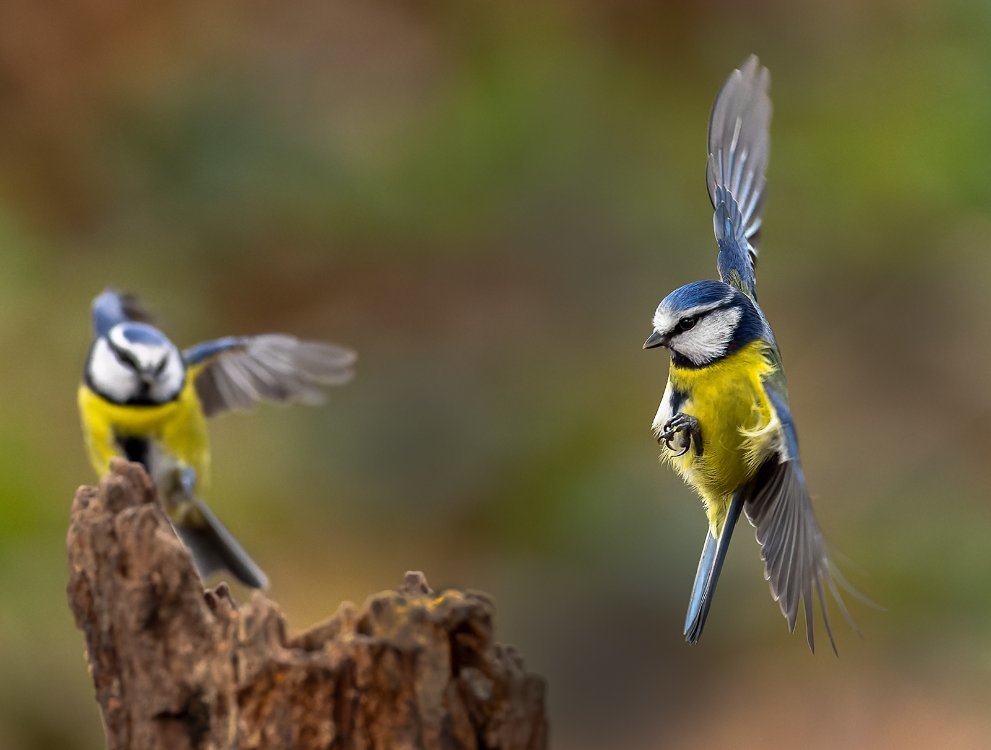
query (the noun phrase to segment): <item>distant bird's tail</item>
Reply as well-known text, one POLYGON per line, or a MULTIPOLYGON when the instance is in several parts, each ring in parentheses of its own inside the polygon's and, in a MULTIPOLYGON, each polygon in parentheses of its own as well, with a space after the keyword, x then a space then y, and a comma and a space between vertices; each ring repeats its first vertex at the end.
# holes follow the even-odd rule
POLYGON ((191 507, 182 520, 172 522, 178 535, 190 551, 195 565, 202 578, 219 570, 227 570, 246 586, 263 590, 269 586, 267 576, 208 507, 205 503, 198 499, 193 499, 191 507))
POLYGON ((227 570, 248 587, 266 589, 269 581, 265 574, 203 501, 196 496, 197 475, 192 468, 178 461, 155 443, 149 442, 145 459, 162 504, 177 534, 190 552, 199 575, 204 578, 217 571, 227 570))
POLYGON ((693 588, 685 623, 684 633, 687 641, 693 644, 699 642, 710 609, 716 586, 735 526, 743 508, 743 492, 737 492, 733 497, 728 512, 718 539, 709 530, 707 533, 693 588))

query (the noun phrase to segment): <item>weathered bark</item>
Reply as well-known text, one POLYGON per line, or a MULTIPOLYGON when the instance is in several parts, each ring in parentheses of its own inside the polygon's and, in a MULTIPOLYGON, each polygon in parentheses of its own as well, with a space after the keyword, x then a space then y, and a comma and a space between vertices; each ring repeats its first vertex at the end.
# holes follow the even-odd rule
POLYGON ((345 602, 329 620, 296 637, 287 637, 285 620, 275 604, 258 593, 239 608, 224 585, 205 592, 188 556, 156 501, 153 486, 139 466, 118 460, 99 488, 80 487, 73 503, 68 540, 70 566, 69 601, 85 642, 110 750, 255 749, 424 750, 543 750, 547 743, 543 679, 528 674, 514 649, 494 643, 492 635, 493 603, 482 593, 452 590, 432 593, 421 573, 408 573, 401 590, 372 596, 361 609, 345 602))

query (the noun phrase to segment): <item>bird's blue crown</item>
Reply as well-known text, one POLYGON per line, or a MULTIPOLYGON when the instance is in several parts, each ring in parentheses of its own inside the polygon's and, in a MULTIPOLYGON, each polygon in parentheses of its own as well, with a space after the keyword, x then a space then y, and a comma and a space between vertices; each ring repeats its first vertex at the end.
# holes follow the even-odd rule
POLYGON ((160 331, 155 327, 145 323, 135 322, 129 322, 131 321, 118 324, 119 335, 129 343, 150 346, 157 346, 166 345, 170 343, 169 339, 160 331))
POLYGON ((673 311, 690 309, 695 307, 712 305, 732 297, 735 290, 723 282, 712 280, 702 280, 689 283, 673 291, 665 297, 661 304, 665 309, 673 311))

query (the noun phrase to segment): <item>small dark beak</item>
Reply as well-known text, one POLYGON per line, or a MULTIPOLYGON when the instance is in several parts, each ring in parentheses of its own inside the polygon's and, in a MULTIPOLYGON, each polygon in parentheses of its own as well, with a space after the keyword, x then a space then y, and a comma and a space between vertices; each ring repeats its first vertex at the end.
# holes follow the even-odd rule
POLYGON ((650 349, 666 345, 668 340, 666 336, 655 331, 647 338, 643 346, 643 349, 650 349))
POLYGON ((139 386, 140 388, 139 393, 140 398, 146 398, 149 396, 153 382, 148 379, 141 376, 139 386))

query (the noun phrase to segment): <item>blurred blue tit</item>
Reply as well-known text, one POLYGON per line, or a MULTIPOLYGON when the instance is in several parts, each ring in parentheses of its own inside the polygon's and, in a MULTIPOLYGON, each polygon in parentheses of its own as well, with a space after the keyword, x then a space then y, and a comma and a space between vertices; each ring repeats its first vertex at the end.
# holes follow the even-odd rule
POLYGON ((717 97, 709 120, 706 180, 714 214, 720 281, 694 281, 672 292, 660 302, 652 319, 653 329, 643 348, 668 347, 671 357, 668 381, 652 427, 662 450, 662 457, 701 497, 709 520, 683 632, 691 644, 700 639, 736 522, 742 510, 755 528, 770 589, 793 633, 800 607, 804 608, 807 642, 814 652, 813 600, 817 598, 831 646, 836 649, 824 595, 828 588, 847 621, 853 624, 835 583, 844 581, 831 565, 823 535, 816 521, 799 458, 797 435, 789 406, 781 358, 772 330, 757 301, 755 271, 769 144, 770 105, 768 72, 753 55, 726 82, 717 97))
POLYGON ((267 588, 266 575, 197 495, 208 486, 210 457, 206 418, 232 409, 247 409, 261 401, 317 403, 324 398, 324 387, 349 381, 356 356, 351 350, 331 344, 304 341, 282 334, 224 338, 202 343, 182 351, 152 323, 149 316, 132 297, 109 289, 92 302, 93 337, 77 399, 91 464, 101 477, 108 471, 111 458, 118 456, 143 464, 156 485, 160 499, 176 531, 190 551, 201 577, 225 568, 246 586, 267 588))

